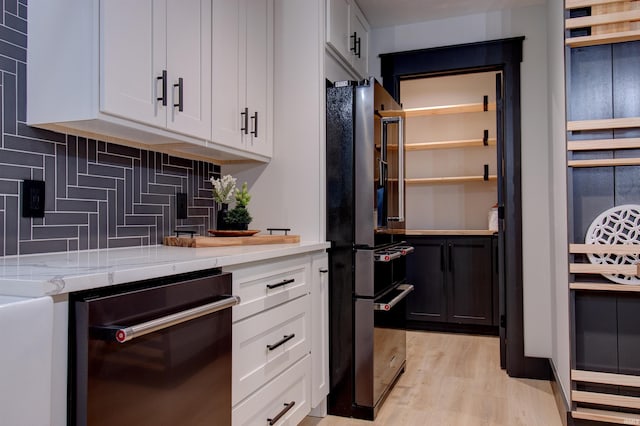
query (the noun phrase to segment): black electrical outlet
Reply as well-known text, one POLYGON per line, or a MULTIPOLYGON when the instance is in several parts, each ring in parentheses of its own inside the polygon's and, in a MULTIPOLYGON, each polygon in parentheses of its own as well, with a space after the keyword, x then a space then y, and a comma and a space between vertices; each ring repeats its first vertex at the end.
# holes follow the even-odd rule
POLYGON ((176 196, 176 218, 179 219, 187 219, 188 215, 187 210, 187 194, 185 193, 177 193, 176 196))
POLYGON ((22 199, 22 217, 33 217, 40 218, 44 217, 45 207, 45 181, 28 180, 24 180, 22 186, 22 191, 21 195, 22 199))

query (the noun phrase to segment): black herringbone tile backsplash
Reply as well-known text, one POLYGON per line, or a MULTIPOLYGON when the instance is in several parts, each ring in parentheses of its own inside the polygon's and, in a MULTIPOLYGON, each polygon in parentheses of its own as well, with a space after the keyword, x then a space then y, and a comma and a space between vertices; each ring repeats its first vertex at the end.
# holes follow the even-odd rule
POLYGON ((215 213, 208 178, 220 172, 219 167, 209 163, 178 158, 159 153, 33 128, 26 125, 26 88, 27 0, 4 0, 0 25, 0 117, 0 131, 2 138, 0 148, 0 256, 157 244, 177 227, 194 228, 203 233, 214 225, 215 213), (24 179, 45 180, 45 218, 21 218, 20 186, 24 179), (176 195, 180 191, 188 194, 188 219, 176 220, 176 195))

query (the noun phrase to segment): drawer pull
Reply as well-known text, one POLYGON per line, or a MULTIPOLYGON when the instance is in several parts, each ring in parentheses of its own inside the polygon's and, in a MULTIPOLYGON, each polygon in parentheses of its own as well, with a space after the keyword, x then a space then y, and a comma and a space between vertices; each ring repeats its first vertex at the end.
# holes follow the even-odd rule
POLYGON ((269 426, 271 426, 278 422, 295 404, 295 401, 291 401, 291 402, 287 404, 285 402, 284 407, 273 419, 269 418, 267 420, 269 426))
POLYGON ((266 286, 268 289, 272 289, 277 288, 283 286, 287 284, 294 283, 295 281, 295 279, 286 279, 279 283, 273 284, 269 284, 266 286))
POLYGON ((271 351, 277 348, 295 337, 295 334, 293 333, 289 335, 285 335, 281 340, 276 343, 271 345, 267 345, 267 349, 270 351, 271 351))

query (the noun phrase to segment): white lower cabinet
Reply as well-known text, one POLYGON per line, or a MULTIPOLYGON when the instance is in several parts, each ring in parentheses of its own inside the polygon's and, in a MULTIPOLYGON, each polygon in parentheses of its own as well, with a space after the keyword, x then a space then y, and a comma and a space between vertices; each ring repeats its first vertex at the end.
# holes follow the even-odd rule
POLYGON ((311 409, 309 392, 310 386, 310 356, 307 355, 282 374, 262 388, 253 395, 234 407, 232 414, 233 426, 258 425, 272 424, 279 426, 287 425, 294 426, 299 424, 311 409))
POLYGON ((232 403, 237 403, 256 389, 285 370, 295 361, 310 353, 310 320, 309 313, 310 309, 309 296, 306 295, 276 308, 269 310, 236 324, 233 330, 233 339, 232 351, 233 355, 232 380, 233 391, 232 403))
POLYGON ((233 293, 241 298, 240 304, 233 307, 232 382, 233 425, 296 425, 316 406, 325 399, 328 392, 327 321, 328 310, 326 293, 327 289, 326 271, 327 255, 323 251, 224 268, 233 275, 233 293))

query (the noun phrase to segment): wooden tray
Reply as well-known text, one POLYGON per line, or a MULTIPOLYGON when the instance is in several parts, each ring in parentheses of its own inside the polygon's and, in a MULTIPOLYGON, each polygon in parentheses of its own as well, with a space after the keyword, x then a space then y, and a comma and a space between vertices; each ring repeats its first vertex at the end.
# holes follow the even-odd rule
POLYGON ((198 248, 205 247, 219 247, 245 245, 276 244, 285 244, 300 243, 300 235, 252 235, 254 236, 236 237, 207 237, 203 236, 187 237, 166 236, 163 241, 164 245, 173 246, 198 248))

